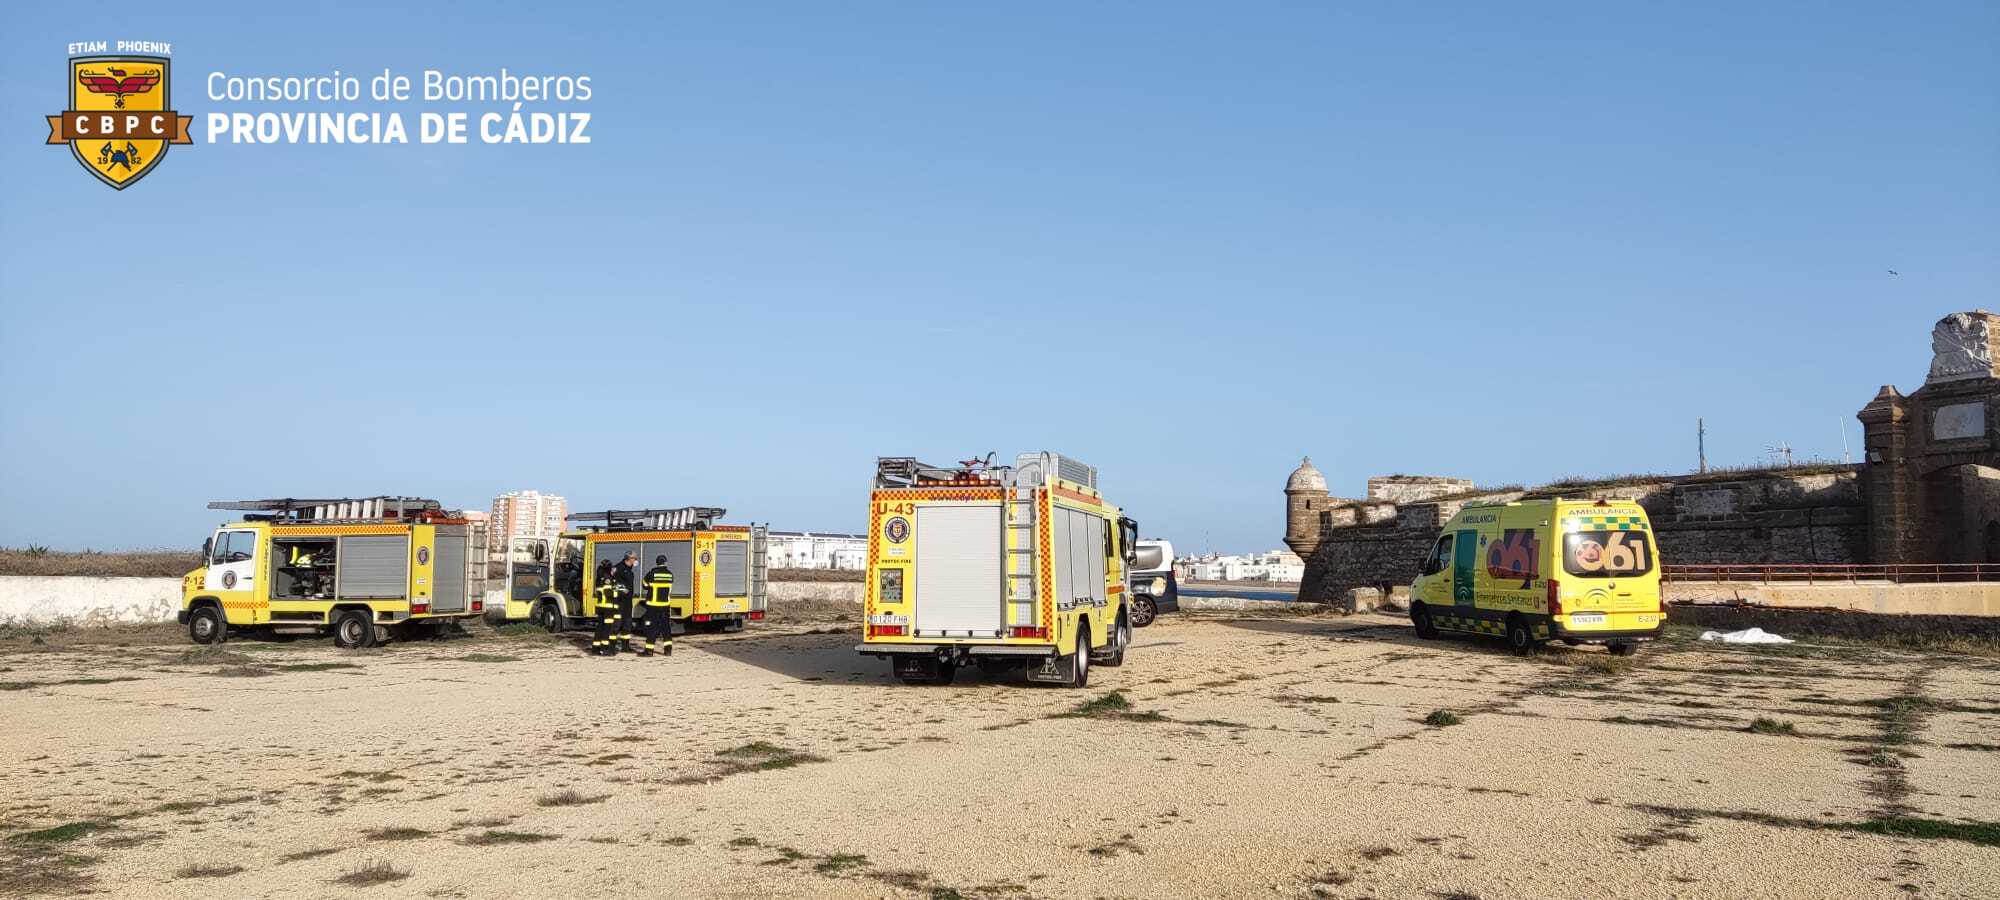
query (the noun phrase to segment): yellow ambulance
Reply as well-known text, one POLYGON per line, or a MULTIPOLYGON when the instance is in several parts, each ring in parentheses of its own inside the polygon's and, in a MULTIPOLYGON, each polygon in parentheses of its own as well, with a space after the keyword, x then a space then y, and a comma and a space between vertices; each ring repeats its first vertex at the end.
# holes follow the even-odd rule
POLYGON ((1467 505, 1450 520, 1424 560, 1411 589, 1410 617, 1420 638, 1431 639, 1446 631, 1504 636, 1513 652, 1526 655, 1546 640, 1560 640, 1571 645, 1605 643, 1613 654, 1626 655, 1661 634, 1666 618, 1661 601, 1658 551, 1645 510, 1632 500, 1571 500, 1558 498, 1467 505))
POLYGON ((976 666, 987 672, 1024 671, 1027 679, 1082 688, 1093 665, 1122 666, 1133 632, 1125 574, 1136 549, 1137 526, 1099 492, 1096 468, 1051 452, 1020 455, 1012 466, 992 464, 990 456, 951 467, 932 466, 907 457, 879 458, 871 501, 862 654, 890 660, 893 674, 908 684, 951 683, 958 667, 976 666))

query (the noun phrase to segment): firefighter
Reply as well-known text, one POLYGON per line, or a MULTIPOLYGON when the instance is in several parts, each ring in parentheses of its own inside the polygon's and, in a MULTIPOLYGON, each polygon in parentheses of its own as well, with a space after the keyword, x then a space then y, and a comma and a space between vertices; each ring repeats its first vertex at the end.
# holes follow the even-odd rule
POLYGON ((668 565, 666 555, 658 555, 654 566, 645 574, 644 585, 647 592, 644 601, 645 616, 644 621, 646 643, 639 656, 652 656, 664 646, 664 655, 671 655, 673 649, 671 615, 671 592, 674 581, 674 573, 668 565))
POLYGON ((619 616, 619 626, 614 641, 615 652, 628 652, 631 648, 630 643, 633 637, 632 611, 636 584, 636 567, 639 561, 637 553, 628 551, 612 573, 612 580, 617 591, 616 598, 619 616))
POLYGON ((592 641, 592 651, 596 656, 614 656, 616 652, 613 642, 613 637, 619 625, 615 597, 615 586, 612 578, 613 564, 607 560, 600 563, 596 571, 594 589, 596 600, 596 611, 597 622, 592 641))

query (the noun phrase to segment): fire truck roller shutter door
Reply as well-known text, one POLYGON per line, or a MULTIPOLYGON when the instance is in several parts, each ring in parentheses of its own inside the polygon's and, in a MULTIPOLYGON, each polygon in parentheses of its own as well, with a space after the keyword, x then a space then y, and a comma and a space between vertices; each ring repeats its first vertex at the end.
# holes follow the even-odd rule
POLYGON ((463 612, 466 607, 466 582, 467 530, 465 526, 441 526, 436 526, 433 573, 432 610, 436 612, 463 612))
POLYGON ((748 541, 718 541, 715 548, 714 576, 715 580, 715 595, 719 597, 741 598, 748 595, 749 589, 748 541))
POLYGON ((341 536, 337 558, 336 595, 337 599, 382 599, 406 597, 409 587, 409 537, 405 535, 367 536, 341 536))
POLYGON ((692 540, 656 541, 646 543, 641 559, 642 569, 650 568, 657 557, 663 555, 667 558, 666 565, 674 572, 675 580, 670 592, 670 597, 681 598, 689 597, 695 580, 692 573, 692 540))
POLYGON ((1071 532, 1074 524, 1072 511, 1057 506, 1051 519, 1052 535, 1052 550, 1054 557, 1051 564, 1055 575, 1054 591, 1057 603, 1064 608, 1068 607, 1072 596, 1073 574, 1071 532))
POLYGON ((1070 591, 1061 598, 1074 602, 1096 597, 1096 593, 1091 588, 1091 574, 1090 559, 1098 553, 1091 541, 1091 531, 1089 525, 1093 518, 1075 510, 1064 510, 1070 521, 1068 530, 1070 574, 1070 591))
POLYGON ((1004 606, 1002 574, 1002 508, 997 504, 919 505, 915 515, 914 627, 919 635, 950 637, 992 637, 1001 634, 1004 606))
POLYGON ((1093 515, 1086 515, 1089 528, 1088 555, 1090 575, 1086 585, 1092 599, 1101 603, 1108 599, 1106 580, 1108 576, 1107 566, 1108 561, 1104 551, 1107 535, 1107 520, 1093 515))

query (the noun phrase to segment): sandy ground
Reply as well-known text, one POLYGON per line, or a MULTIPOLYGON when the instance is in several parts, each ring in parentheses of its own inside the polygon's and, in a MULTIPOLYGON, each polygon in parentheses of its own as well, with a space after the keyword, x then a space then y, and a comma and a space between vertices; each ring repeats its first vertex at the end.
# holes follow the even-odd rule
POLYGON ((857 636, 803 623, 683 640, 672 659, 588 659, 557 638, 495 635, 350 654, 321 641, 229 643, 227 656, 194 652, 158 628, 129 639, 0 643, 0 896, 94 892, 147 897, 276 896, 1099 897, 2000 897, 2000 803, 2000 665, 1989 659, 1840 648, 1728 649, 1681 640, 1651 648, 1627 669, 1594 649, 1516 659, 1484 640, 1417 641, 1402 621, 1384 617, 1245 618, 1178 616, 1142 630, 1123 669, 1096 668, 1085 692, 966 675, 953 687, 904 687, 851 650, 857 636), (1060 715, 1115 690, 1130 708, 1079 718, 1060 715), (1748 731, 1758 715, 1792 725, 1792 734, 1748 731), (1455 711, 1459 725, 1425 724, 1439 709, 1455 711), (1874 834, 1885 820, 1921 836, 1874 834))

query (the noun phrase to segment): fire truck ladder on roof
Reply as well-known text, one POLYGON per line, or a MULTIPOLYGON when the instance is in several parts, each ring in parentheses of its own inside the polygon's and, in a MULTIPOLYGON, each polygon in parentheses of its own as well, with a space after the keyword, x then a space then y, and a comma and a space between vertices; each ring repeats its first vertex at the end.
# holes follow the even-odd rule
POLYGON ((940 466, 923 462, 912 457, 878 457, 874 486, 879 489, 893 489, 945 485, 961 485, 969 483, 1006 483, 1012 479, 1013 467, 990 464, 990 453, 985 461, 978 459, 963 461, 955 466, 940 466))
POLYGON ((727 513, 725 508, 689 506, 670 509, 611 510, 570 514, 566 520, 584 530, 610 532, 704 530, 711 529, 715 521, 727 513))
POLYGON ((440 516, 442 505, 434 499, 393 496, 378 496, 366 498, 301 499, 289 498, 209 502, 206 508, 247 512, 244 519, 288 523, 404 522, 440 516))

